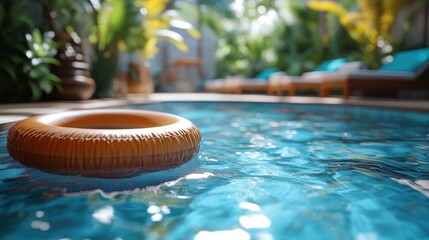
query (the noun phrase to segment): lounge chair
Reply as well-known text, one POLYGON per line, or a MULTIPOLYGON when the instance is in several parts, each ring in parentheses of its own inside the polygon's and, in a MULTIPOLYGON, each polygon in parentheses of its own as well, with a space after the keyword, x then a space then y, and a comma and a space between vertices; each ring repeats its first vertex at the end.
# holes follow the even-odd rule
POLYGON ((281 73, 277 75, 273 75, 273 77, 269 79, 268 94, 272 95, 277 94, 281 96, 285 92, 287 92, 289 96, 295 96, 297 90, 318 90, 320 93, 321 84, 321 80, 320 76, 327 72, 333 72, 338 70, 344 66, 344 69, 348 71, 353 68, 361 68, 363 65, 359 62, 354 62, 346 63, 346 59, 342 58, 327 60, 323 62, 313 71, 304 73, 302 76, 289 76, 285 73, 281 73))
POLYGON ((205 85, 205 90, 208 91, 220 93, 233 93, 240 94, 244 92, 267 92, 268 86, 268 80, 270 77, 270 75, 278 71, 277 69, 273 68, 268 68, 263 71, 254 78, 247 78, 240 76, 230 76, 223 79, 219 79, 207 81, 205 85))
POLYGON ((344 98, 348 98, 358 90, 365 92, 371 92, 386 94, 390 96, 397 96, 401 90, 414 90, 429 89, 429 79, 428 75, 429 67, 429 48, 398 52, 394 56, 393 61, 380 67, 378 70, 361 70, 344 73, 340 72, 336 73, 327 73, 320 76, 322 81, 321 96, 329 96, 332 90, 341 89, 343 93, 344 98))
POLYGON ((224 83, 224 79, 215 79, 211 80, 206 80, 204 84, 204 89, 202 89, 206 92, 216 92, 223 87, 224 83))
POLYGON ((206 81, 204 89, 206 92, 227 93, 241 93, 242 91, 240 84, 244 79, 243 77, 239 76, 229 76, 224 79, 220 79, 210 80, 206 81))

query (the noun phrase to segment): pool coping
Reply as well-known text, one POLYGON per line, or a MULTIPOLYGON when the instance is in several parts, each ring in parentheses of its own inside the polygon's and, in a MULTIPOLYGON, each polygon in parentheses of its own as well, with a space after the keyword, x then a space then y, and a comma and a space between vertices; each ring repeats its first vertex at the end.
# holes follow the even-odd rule
POLYGON ((267 103, 282 103, 305 104, 332 105, 361 106, 370 107, 429 112, 429 100, 382 99, 354 98, 347 99, 331 97, 323 98, 319 97, 285 96, 254 95, 250 94, 244 94, 240 95, 232 94, 200 93, 154 93, 148 95, 134 94, 130 94, 124 97, 118 98, 101 99, 81 101, 59 101, 31 103, 0 104, 0 131, 7 130, 17 122, 30 116, 74 110, 106 108, 113 108, 131 104, 141 104, 157 102, 178 102, 195 101, 202 102, 206 101, 211 102, 244 102, 267 103))

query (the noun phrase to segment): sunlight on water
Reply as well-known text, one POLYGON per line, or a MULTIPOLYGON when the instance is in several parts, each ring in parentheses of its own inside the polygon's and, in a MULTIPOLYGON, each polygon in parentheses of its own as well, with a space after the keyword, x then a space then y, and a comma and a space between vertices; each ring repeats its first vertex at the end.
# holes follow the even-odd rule
POLYGON ((232 230, 214 231, 211 232, 209 231, 199 231, 195 237, 195 240, 216 240, 220 239, 227 240, 246 240, 250 239, 250 234, 241 229, 236 229, 232 230))
POLYGON ((349 239, 353 240, 392 239, 427 239, 429 235, 427 224, 429 211, 429 113, 409 112, 346 106, 238 103, 191 103, 177 102, 127 106, 133 108, 169 112, 189 119, 199 127, 203 137, 199 153, 189 162, 177 168, 124 179, 100 179, 50 174, 22 166, 8 155, 6 145, 7 132, 0 133, 0 231, 2 239, 132 239, 264 239, 349 239))
POLYGON ((111 206, 105 206, 95 211, 93 215, 91 216, 99 222, 105 224, 111 224, 114 216, 114 208, 111 206))

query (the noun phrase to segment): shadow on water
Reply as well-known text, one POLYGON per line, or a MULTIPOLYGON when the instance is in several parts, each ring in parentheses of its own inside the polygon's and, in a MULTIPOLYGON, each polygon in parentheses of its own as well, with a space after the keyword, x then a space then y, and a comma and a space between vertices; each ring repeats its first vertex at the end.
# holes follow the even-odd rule
POLYGON ((166 182, 173 181, 190 173, 197 168, 198 162, 195 157, 186 163, 177 167, 153 172, 145 172, 133 177, 126 176, 125 178, 93 178, 76 175, 62 175, 44 172, 38 169, 27 167, 19 163, 9 156, 2 158, 2 164, 7 164, 9 169, 16 169, 10 173, 16 176, 11 176, 4 183, 8 182, 15 186, 12 191, 27 191, 33 189, 44 189, 43 193, 45 196, 68 195, 77 195, 95 191, 100 191, 106 193, 131 191, 137 189, 143 189, 147 187, 159 185, 166 182), (20 189, 19 185, 26 186, 20 189))

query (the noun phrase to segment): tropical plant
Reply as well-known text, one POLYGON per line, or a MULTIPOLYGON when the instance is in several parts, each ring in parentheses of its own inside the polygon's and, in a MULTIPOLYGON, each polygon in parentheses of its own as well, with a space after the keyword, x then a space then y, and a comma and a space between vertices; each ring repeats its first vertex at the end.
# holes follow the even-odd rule
POLYGON ((157 52, 156 44, 161 39, 167 40, 173 43, 182 51, 187 51, 188 48, 180 34, 170 29, 170 27, 187 30, 192 37, 199 38, 201 34, 194 28, 192 24, 181 19, 177 12, 173 10, 168 10, 167 7, 170 1, 166 0, 105 0, 102 3, 100 8, 97 13, 97 26, 95 38, 100 50, 106 50, 135 51, 139 52, 142 57, 147 58, 153 57, 157 52))
POLYGON ((14 3, 11 1, 2 1, 0 4, 0 102, 13 101, 21 96, 21 95, 24 90, 20 81, 24 75, 17 69, 17 66, 22 66, 26 60, 25 51, 25 40, 24 36, 26 31, 30 29, 32 25, 29 17, 22 13, 25 9, 29 1, 21 1, 14 3))
POLYGON ((324 39, 319 36, 319 17, 317 14, 307 11, 304 4, 302 2, 298 3, 295 2, 288 5, 288 9, 279 9, 282 11, 288 11, 288 19, 283 19, 284 21, 282 25, 280 25, 278 29, 281 41, 276 42, 279 55, 278 65, 290 75, 298 75, 313 68, 321 61, 329 55, 326 47, 324 39))
POLYGON ((279 26, 277 31, 279 35, 276 47, 276 51, 278 54, 278 67, 291 75, 299 75, 305 72, 312 70, 324 60, 341 57, 347 57, 351 56, 357 47, 356 42, 350 38, 341 25, 337 24, 336 19, 330 18, 313 11, 309 11, 305 3, 301 1, 292 1, 285 5, 278 5, 279 13, 283 21, 279 26))
POLYGON ((43 93, 50 94, 54 88, 60 86, 60 79, 50 71, 51 65, 59 65, 59 62, 55 58, 57 51, 57 43, 53 40, 54 34, 53 32, 47 32, 42 35, 37 28, 33 30, 31 34, 27 33, 25 36, 27 41, 27 47, 28 49, 25 54, 28 60, 24 64, 22 70, 28 77, 28 86, 30 87, 33 101, 40 99, 43 93))
POLYGON ((52 58, 55 53, 55 44, 50 34, 46 34, 42 35, 39 30, 35 29, 34 21, 28 13, 27 8, 31 5, 31 1, 22 0, 18 1, 7 0, 0 2, 0 102, 11 102, 33 100, 39 100, 43 93, 50 93, 58 84, 58 80, 51 72, 49 66, 56 61, 52 58))
POLYGON ((204 12, 204 22, 219 35, 217 58, 218 77, 237 74, 251 77, 268 67, 275 67, 292 75, 299 75, 304 72, 312 70, 322 61, 331 58, 348 56, 356 47, 356 43, 351 39, 340 25, 335 23, 334 19, 327 19, 329 39, 319 32, 320 16, 317 12, 309 11, 304 1, 245 1, 238 16, 235 9, 235 18, 222 18, 218 11, 209 9, 204 12))
POLYGON ((137 52, 144 59, 153 57, 157 52, 157 42, 162 39, 168 40, 174 44, 182 51, 187 51, 188 48, 180 34, 170 29, 172 27, 187 30, 193 37, 200 38, 199 32, 189 23, 180 18, 176 12, 172 10, 166 10, 170 1, 166 0, 105 0, 101 2, 100 8, 95 8, 96 24, 92 35, 90 39, 96 46, 96 57, 94 60, 93 77, 96 81, 98 86, 96 93, 97 97, 104 97, 109 95, 108 89, 111 89, 111 83, 106 83, 105 80, 112 77, 115 71, 116 60, 119 53, 124 52, 137 52), (100 92, 101 87, 105 91, 100 92))
POLYGON ((349 11, 339 3, 331 1, 310 0, 307 5, 312 9, 320 11, 325 11, 334 15, 338 18, 340 22, 348 32, 352 38, 356 40, 360 44, 362 53, 361 57, 370 67, 377 68, 382 62, 383 57, 392 51, 391 40, 389 33, 389 31, 395 19, 396 15, 403 5, 405 1, 403 0, 356 0, 359 10, 357 11, 349 11))
POLYGON ((250 77, 255 75, 264 69, 273 66, 277 60, 275 50, 273 46, 277 38, 273 35, 276 21, 278 17, 274 11, 272 6, 271 1, 259 1, 255 7, 250 2, 244 2, 242 7, 236 3, 232 4, 230 10, 233 16, 229 16, 229 11, 220 12, 216 9, 220 6, 209 7, 204 10, 203 19, 205 25, 211 28, 217 35, 219 39, 216 53, 218 77, 224 77, 230 75, 241 75, 250 77), (254 11, 259 7, 265 11, 260 13, 254 11), (263 25, 259 23, 264 21, 268 24, 263 25))

